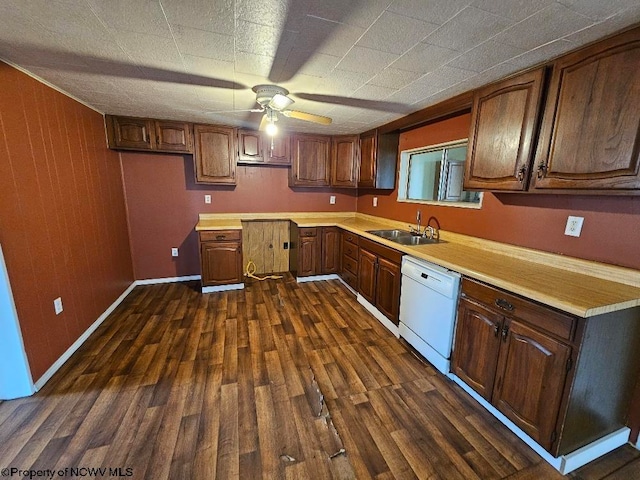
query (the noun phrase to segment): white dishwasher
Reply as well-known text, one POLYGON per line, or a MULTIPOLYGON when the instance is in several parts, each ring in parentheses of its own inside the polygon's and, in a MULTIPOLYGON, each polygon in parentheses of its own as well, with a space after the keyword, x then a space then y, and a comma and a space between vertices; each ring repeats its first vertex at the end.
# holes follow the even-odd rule
POLYGON ((402 281, 399 320, 399 334, 441 372, 445 374, 450 371, 450 360, 460 283, 460 274, 430 263, 410 257, 404 255, 402 263, 402 281))

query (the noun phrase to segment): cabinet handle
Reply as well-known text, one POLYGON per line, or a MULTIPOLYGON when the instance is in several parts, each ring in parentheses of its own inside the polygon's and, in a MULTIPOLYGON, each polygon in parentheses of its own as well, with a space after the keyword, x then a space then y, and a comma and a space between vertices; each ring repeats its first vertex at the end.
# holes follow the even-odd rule
POLYGON ((225 235, 217 235, 216 238, 216 240, 221 240, 225 239, 225 235))
POLYGON ((494 333, 495 337, 498 337, 499 335, 501 325, 498 323, 494 325, 494 333))
POLYGON ((523 182, 525 177, 526 171, 526 166, 524 165, 518 170, 517 175, 517 180, 521 182, 523 182))
POLYGON ((499 298, 495 300, 495 305, 504 310, 511 311, 512 311, 516 308, 513 305, 506 300, 501 298, 499 298))
POLYGON ((537 178, 540 179, 544 176, 547 169, 547 165, 544 163, 540 163, 537 170, 537 178))
POLYGON ((502 338, 505 343, 508 335, 509 327, 506 325, 504 325, 502 329, 502 338))

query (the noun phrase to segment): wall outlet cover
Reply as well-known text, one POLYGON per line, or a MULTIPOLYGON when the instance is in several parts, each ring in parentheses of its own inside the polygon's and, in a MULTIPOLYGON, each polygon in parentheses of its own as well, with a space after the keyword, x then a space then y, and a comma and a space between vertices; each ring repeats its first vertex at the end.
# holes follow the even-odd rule
POLYGON ((59 297, 54 300, 54 306, 55 314, 58 315, 63 312, 63 306, 62 302, 61 297, 59 297))
POLYGON ((569 216, 566 224, 564 235, 576 237, 580 237, 581 231, 583 225, 584 217, 569 216))
POLYGON ((373 197, 373 206, 376 207, 377 207, 378 202, 378 198, 377 197, 373 197))
POLYGON ((336 196, 332 195, 331 197, 330 195, 330 204, 335 204, 336 202, 336 196))
POLYGON ((211 195, 205 195, 204 198, 205 204, 211 204, 211 195))
POLYGON ((179 256, 179 252, 178 248, 173 247, 171 250, 172 257, 177 257, 179 256))

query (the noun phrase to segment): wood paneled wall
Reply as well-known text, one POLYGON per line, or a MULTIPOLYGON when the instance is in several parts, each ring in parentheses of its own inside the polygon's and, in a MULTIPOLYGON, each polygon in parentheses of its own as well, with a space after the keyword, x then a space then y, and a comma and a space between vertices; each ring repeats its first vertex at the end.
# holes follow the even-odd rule
POLYGON ((117 298, 131 283, 133 278, 121 173, 118 154, 106 149, 103 116, 0 61, 0 236, 26 350, 33 378, 37 380, 117 298), (65 311, 55 316, 53 300, 60 295, 65 311))
MULTIPOLYGON (((640 269, 640 255, 636 254, 640 239, 640 196, 630 197, 523 194, 497 194, 485 193, 483 205, 481 210, 397 202, 397 189, 392 192, 359 190, 358 208, 360 212, 415 224, 416 210, 421 209, 423 222, 431 216, 436 216, 444 230, 565 255, 640 269), (585 218, 581 238, 576 238, 563 235, 568 215, 581 216, 585 218), (372 207, 372 197, 378 197, 378 207, 372 207)), ((466 114, 403 133, 400 137, 400 151, 469 137, 470 115, 466 114)))
POLYGON ((299 188, 291 189, 288 185, 289 168, 260 166, 237 166, 237 186, 212 186, 195 184, 192 155, 151 154, 122 152, 121 156, 130 226, 133 262, 136 279, 171 277, 200 274, 197 237, 194 231, 200 213, 273 212, 356 211, 356 193, 348 189, 314 188, 299 188), (204 204, 204 194, 212 194, 212 204, 204 204), (179 257, 171 257, 171 247, 179 247, 179 257), (330 195, 336 195, 336 204, 330 204, 330 195))

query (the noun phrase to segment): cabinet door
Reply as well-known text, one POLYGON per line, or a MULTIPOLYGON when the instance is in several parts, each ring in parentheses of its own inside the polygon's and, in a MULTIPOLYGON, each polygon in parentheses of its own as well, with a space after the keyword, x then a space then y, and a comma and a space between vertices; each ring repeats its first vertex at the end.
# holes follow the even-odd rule
POLYGON ((264 164, 279 165, 291 166, 291 138, 287 135, 279 135, 272 137, 263 134, 263 146, 264 164))
POLYGON ((375 306, 376 282, 377 260, 376 255, 364 249, 360 249, 358 261, 358 291, 368 302, 375 306))
POLYGON ((238 132, 238 162, 245 163, 264 163, 262 144, 262 140, 260 132, 249 130, 240 129, 238 132))
POLYGON ((153 121, 148 119, 123 117, 107 116, 108 126, 108 134, 110 147, 117 148, 139 150, 153 150, 155 147, 155 137, 153 129, 153 121))
POLYGON ((544 68, 540 69, 479 89, 474 96, 469 143, 466 162, 465 189, 509 190, 514 191, 526 190, 529 171, 534 148, 533 140, 541 103, 544 68))
POLYGON ((317 275, 319 272, 319 251, 318 247, 319 237, 315 236, 301 236, 299 239, 298 266, 298 270, 297 274, 299 277, 317 275))
POLYGON ((193 144, 190 124, 184 122, 162 121, 155 121, 156 145, 156 149, 159 151, 190 153, 193 151, 193 144))
POLYGON ((195 143, 194 158, 197 183, 220 184, 236 184, 235 172, 236 164, 235 129, 228 127, 222 127, 206 125, 194 125, 194 139, 195 143))
POLYGON ((292 166, 290 176, 290 186, 306 186, 310 187, 330 185, 330 137, 326 136, 310 135, 294 135, 292 142, 293 147, 292 166))
POLYGON ((376 308, 381 312, 395 324, 399 325, 399 309, 400 297, 401 269, 400 265, 380 257, 378 257, 378 268, 376 282, 376 308))
POLYGON ((454 348, 452 355, 452 371, 468 385, 487 400, 491 401, 500 344, 500 331, 503 321, 501 316, 465 298, 461 298, 459 306, 454 348))
POLYGON ((344 187, 357 188, 357 179, 359 164, 359 140, 358 136, 338 136, 332 138, 331 171, 331 185, 335 187, 344 187))
POLYGON ((322 253, 321 258, 321 273, 325 274, 336 273, 339 271, 340 263, 340 235, 338 227, 322 227, 322 234, 321 249, 322 253))
POLYGON ((513 320, 507 326, 508 334, 503 335, 503 339, 492 402, 500 411, 546 449, 550 449, 555 438, 554 431, 564 390, 568 362, 571 352, 571 348, 544 334, 513 320))
POLYGON ((375 188, 376 168, 376 135, 373 134, 360 137, 360 160, 358 181, 357 183, 358 187, 367 188, 375 188))
POLYGON ((531 190, 562 189, 590 190, 594 192, 612 190, 627 192, 640 188, 640 41, 640 27, 559 59, 554 64, 532 179, 531 190))
POLYGON ((209 286, 242 283, 242 253, 241 242, 202 242, 201 247, 202 277, 202 285, 209 286))

